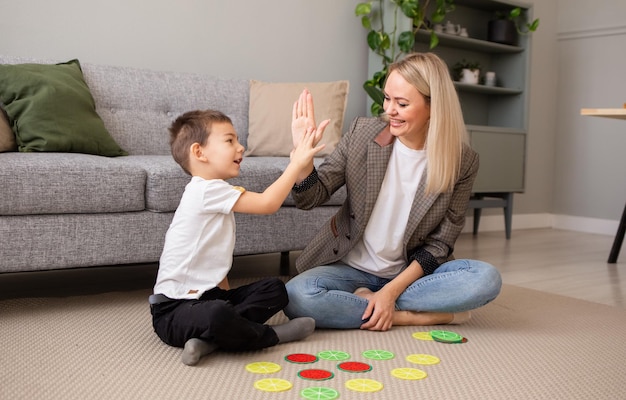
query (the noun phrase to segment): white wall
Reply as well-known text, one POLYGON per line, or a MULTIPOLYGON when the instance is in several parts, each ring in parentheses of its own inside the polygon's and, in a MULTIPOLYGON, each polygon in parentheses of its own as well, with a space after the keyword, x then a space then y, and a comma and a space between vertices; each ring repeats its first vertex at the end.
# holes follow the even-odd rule
POLYGON ((557 129, 557 121, 555 117, 557 100, 558 60, 555 49, 556 45, 556 29, 557 7, 554 1, 536 0, 527 4, 532 4, 532 17, 541 19, 538 30, 529 36, 531 48, 530 60, 529 115, 527 142, 527 154, 525 176, 525 193, 514 195, 514 213, 519 214, 533 214, 550 212, 553 200, 554 170, 555 133, 557 129))
POLYGON ((580 115, 580 108, 621 108, 626 102, 626 81, 625 75, 626 55, 626 3, 622 0, 598 0, 591 2, 584 0, 559 0, 558 39, 558 58, 559 68, 556 148, 555 157, 555 179, 553 213, 561 217, 561 223, 574 229, 594 231, 596 223, 604 221, 616 221, 608 226, 616 227, 626 200, 626 121, 584 116, 580 115))
POLYGON ((346 117, 346 124, 365 109, 365 95, 361 88, 366 76, 367 49, 364 36, 365 32, 353 12, 358 0, 249 0, 237 1, 215 0, 54 0, 0 0, 0 53, 44 59, 66 59, 77 58, 82 62, 89 62, 185 72, 198 72, 221 77, 248 78, 269 81, 324 81, 350 79, 351 89, 346 117))
POLYGON ((622 0, 598 0, 594 1, 576 0, 558 0, 559 13, 558 18, 558 24, 559 32, 568 35, 573 33, 594 30, 604 30, 614 28, 623 31, 626 21, 626 3, 622 0))
MULTIPOLYGON (((270 81, 322 81, 348 79, 352 84, 345 124, 356 116, 367 114, 366 97, 361 86, 367 75, 368 51, 365 41, 365 31, 354 14, 354 7, 361 0, 245 0, 237 2, 222 0, 55 0, 0 0, 0 54, 59 60, 74 58, 89 62, 166 70, 198 72, 221 77, 248 78, 270 81)), ((515 196, 513 228, 552 224, 541 216, 572 218, 571 228, 584 230, 588 221, 617 221, 626 199, 626 122, 580 117, 579 112, 582 107, 620 107, 626 100, 626 81, 623 77, 626 53, 626 2, 622 0, 525 0, 533 6, 534 17, 542 19, 539 30, 532 35, 529 130, 526 173, 526 193, 515 196)), ((500 211, 487 209, 485 214, 497 214, 497 228, 504 229, 500 211)))

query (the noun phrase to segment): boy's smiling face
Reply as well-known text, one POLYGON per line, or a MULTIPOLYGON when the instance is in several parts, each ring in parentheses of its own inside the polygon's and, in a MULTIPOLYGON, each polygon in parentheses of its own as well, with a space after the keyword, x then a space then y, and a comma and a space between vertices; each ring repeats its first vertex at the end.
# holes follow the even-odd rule
POLYGON ((224 122, 212 123, 211 132, 205 146, 198 146, 194 154, 199 162, 194 162, 196 171, 192 171, 193 175, 197 175, 205 179, 221 179, 225 180, 239 176, 240 166, 245 148, 238 141, 238 137, 232 124, 224 122))

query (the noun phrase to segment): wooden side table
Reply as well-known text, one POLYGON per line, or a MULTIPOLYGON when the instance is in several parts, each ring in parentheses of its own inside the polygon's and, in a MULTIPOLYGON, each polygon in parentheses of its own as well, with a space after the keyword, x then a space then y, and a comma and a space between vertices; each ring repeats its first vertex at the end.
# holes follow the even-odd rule
MULTIPOLYGON (((608 258, 608 263, 616 263, 623 241, 626 231, 626 204, 619 223, 618 229, 608 258)), ((623 108, 607 109, 581 109, 581 115, 586 116, 593 116, 609 118, 622 119, 626 120, 626 103, 623 108)))

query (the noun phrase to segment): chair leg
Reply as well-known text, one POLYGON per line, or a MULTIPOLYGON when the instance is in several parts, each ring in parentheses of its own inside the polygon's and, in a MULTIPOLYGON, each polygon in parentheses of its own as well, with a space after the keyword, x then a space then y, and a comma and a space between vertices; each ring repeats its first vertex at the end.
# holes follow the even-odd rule
POLYGON ((473 235, 477 235, 480 221, 482 208, 478 207, 476 208, 474 208, 473 215, 474 213, 473 224, 473 235))
MULTIPOLYGON (((473 222, 473 235, 477 235, 479 227, 482 210, 481 206, 474 208, 473 215, 474 213, 473 222)), ((480 200, 484 197, 481 195, 474 195, 473 199, 480 200)))
POLYGON ((505 223, 505 229, 506 239, 510 239, 511 235, 512 218, 513 202, 513 193, 506 193, 505 195, 506 205, 503 209, 504 213, 505 223))

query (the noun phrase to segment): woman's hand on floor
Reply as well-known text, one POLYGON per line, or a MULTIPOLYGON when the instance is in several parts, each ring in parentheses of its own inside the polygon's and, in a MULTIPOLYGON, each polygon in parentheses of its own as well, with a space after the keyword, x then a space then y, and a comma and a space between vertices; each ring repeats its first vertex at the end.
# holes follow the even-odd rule
POLYGON ((383 287, 382 289, 376 292, 373 292, 369 299, 369 303, 361 319, 368 320, 362 324, 360 328, 365 330, 380 331, 386 331, 392 328, 393 322, 393 317, 395 309, 395 302, 396 298, 383 287))

